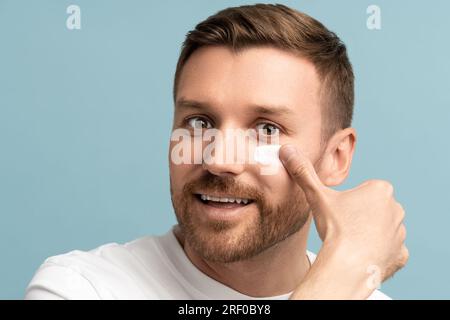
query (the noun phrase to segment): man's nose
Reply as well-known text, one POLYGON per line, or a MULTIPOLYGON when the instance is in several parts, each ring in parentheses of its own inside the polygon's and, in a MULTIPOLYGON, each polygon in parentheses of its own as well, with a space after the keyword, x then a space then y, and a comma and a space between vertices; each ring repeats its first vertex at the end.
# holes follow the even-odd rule
POLYGON ((246 150, 245 145, 230 135, 224 135, 222 139, 214 141, 214 145, 213 152, 208 152, 204 153, 203 161, 202 165, 204 169, 217 176, 238 175, 244 171, 246 162, 245 158, 246 150))
POLYGON ((215 161, 211 163, 203 163, 203 168, 213 174, 217 176, 234 176, 238 175, 244 171, 244 164, 236 163, 220 163, 215 161))

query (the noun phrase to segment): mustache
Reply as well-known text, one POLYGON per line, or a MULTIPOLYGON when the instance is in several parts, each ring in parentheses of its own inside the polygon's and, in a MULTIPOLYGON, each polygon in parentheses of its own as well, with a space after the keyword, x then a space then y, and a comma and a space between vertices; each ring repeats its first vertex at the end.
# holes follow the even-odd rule
POLYGON ((264 197, 257 187, 242 184, 242 183, 237 181, 234 177, 230 176, 220 176, 214 175, 208 172, 199 178, 193 181, 186 183, 183 189, 183 192, 186 196, 193 193, 214 193, 229 194, 239 198, 243 198, 250 199, 257 201, 262 201, 264 197))

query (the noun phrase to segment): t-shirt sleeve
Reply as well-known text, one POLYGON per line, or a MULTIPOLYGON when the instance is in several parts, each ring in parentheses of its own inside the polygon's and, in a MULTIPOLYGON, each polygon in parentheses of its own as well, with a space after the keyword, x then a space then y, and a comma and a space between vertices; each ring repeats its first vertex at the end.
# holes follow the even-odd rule
POLYGON ((24 300, 95 300, 99 299, 99 296, 89 280, 87 279, 74 268, 68 267, 46 262, 37 270, 26 290, 24 300))
POLYGON ((382 292, 378 290, 375 290, 368 298, 367 300, 392 300, 392 298, 391 298, 382 292))

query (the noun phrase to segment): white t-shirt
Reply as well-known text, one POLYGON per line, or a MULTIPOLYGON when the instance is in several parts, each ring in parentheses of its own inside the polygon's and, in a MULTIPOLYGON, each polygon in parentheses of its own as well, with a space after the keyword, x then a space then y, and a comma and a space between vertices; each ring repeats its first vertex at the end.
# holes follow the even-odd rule
MULTIPOLYGON (((162 236, 146 236, 122 245, 115 243, 106 244, 87 252, 76 250, 46 259, 37 271, 26 290, 25 299, 216 299, 288 299, 291 292, 279 296, 263 297, 257 298, 245 295, 209 277, 192 264, 174 234, 172 229, 162 236)), ((368 299, 382 300, 391 299, 376 289, 368 299)), ((307 255, 312 265, 315 258, 314 254, 307 250, 307 255)))

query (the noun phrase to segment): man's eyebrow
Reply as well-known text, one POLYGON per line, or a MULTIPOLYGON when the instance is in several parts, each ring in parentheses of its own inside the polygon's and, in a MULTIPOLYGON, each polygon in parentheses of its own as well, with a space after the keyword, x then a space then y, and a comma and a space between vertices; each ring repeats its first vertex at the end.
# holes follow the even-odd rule
POLYGON ((293 115, 294 113, 289 107, 281 105, 251 105, 248 111, 249 112, 257 114, 260 114, 276 116, 278 115, 282 116, 286 116, 293 115))
MULTIPOLYGON (((255 114, 261 114, 271 116, 286 116, 293 115, 294 113, 291 108, 281 105, 269 105, 253 104, 248 106, 246 113, 255 114)), ((181 98, 176 102, 175 107, 183 107, 197 109, 209 109, 212 107, 208 103, 192 100, 181 98)))
POLYGON ((198 101, 181 98, 175 102, 175 107, 178 108, 182 107, 187 108, 204 109, 209 107, 210 106, 206 103, 198 101))

